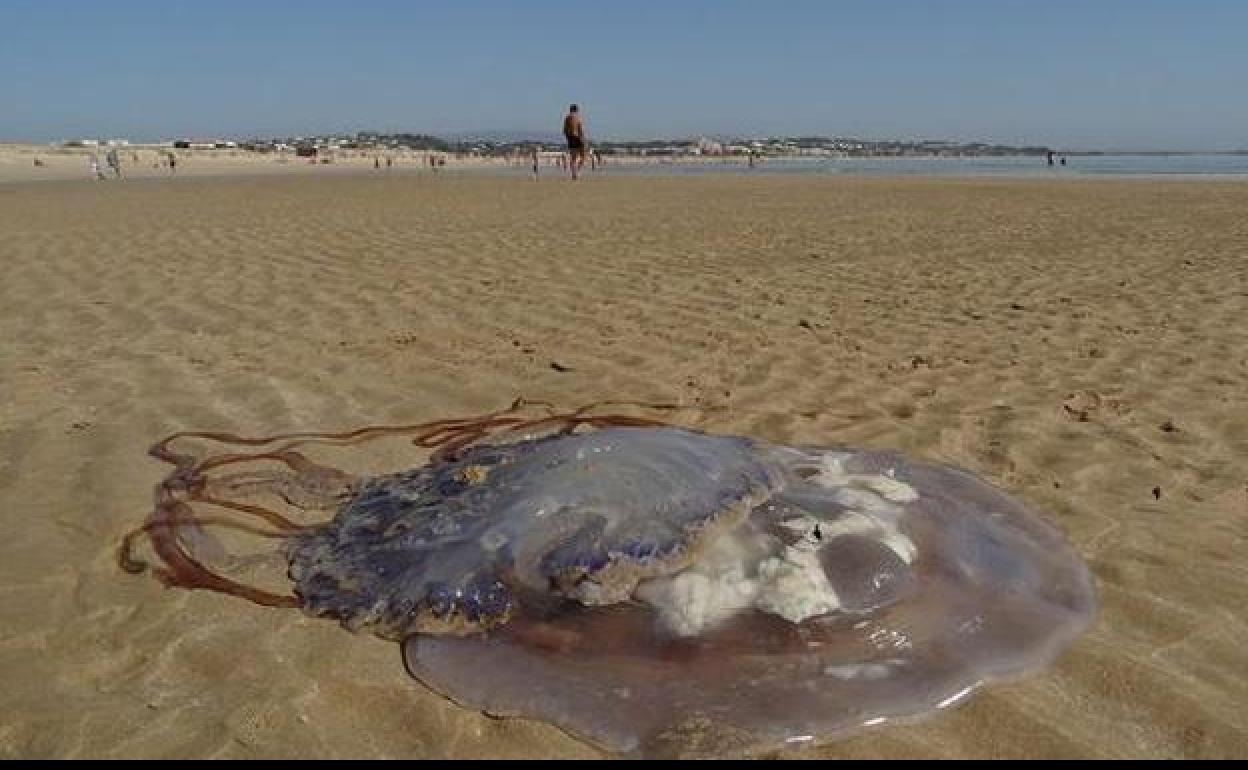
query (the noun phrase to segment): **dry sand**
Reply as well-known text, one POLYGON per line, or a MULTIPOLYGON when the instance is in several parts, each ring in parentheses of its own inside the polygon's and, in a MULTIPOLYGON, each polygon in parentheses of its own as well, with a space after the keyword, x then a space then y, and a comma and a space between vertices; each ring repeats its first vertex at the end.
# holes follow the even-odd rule
POLYGON ((331 177, 179 180, 100 185, 88 182, 0 186, 0 597, 0 757, 443 757, 596 756, 596 751, 539 722, 491 719, 450 704, 404 676, 396 646, 325 622, 208 593, 171 590, 116 568, 117 540, 143 518, 164 467, 144 455, 152 441, 183 428, 261 433, 416 421, 497 409, 520 395, 570 406, 613 397, 726 406, 705 427, 774 439, 886 447, 966 466, 1020 495, 1065 531, 1095 572, 1103 605, 1097 624, 1050 670, 1020 684, 997 687, 919 726, 884 729, 802 755, 841 757, 1228 757, 1248 755, 1248 573, 1243 562, 1248 502, 1248 184, 834 180, 809 178, 591 179, 579 184, 467 177, 331 177))
MULTIPOLYGON (((380 171, 391 174, 431 173, 426 152, 406 150, 339 150, 315 160, 295 157, 292 151, 277 153, 259 153, 236 149, 208 150, 179 150, 147 145, 117 148, 124 176, 128 180, 142 179, 261 176, 318 176, 380 171), (171 172, 165 161, 171 151, 177 156, 177 169, 171 172), (392 168, 385 165, 386 156, 394 160, 392 168), (380 169, 375 168, 375 160, 379 161, 380 169)), ((108 183, 116 179, 106 162, 109 147, 87 148, 0 143, 0 183, 42 181, 96 180, 89 161, 95 155, 108 183)), ((511 165, 504 159, 438 155, 448 160, 448 165, 438 171, 452 171, 502 168, 511 165)))

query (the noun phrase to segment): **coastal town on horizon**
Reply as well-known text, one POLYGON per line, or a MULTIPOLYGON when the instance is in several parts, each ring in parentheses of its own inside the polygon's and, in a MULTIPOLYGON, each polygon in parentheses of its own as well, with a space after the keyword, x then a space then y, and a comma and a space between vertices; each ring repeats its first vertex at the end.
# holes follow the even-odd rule
MULTIPOLYGON (((939 140, 908 140, 813 136, 780 136, 750 137, 701 135, 681 138, 603 139, 593 141, 594 150, 605 156, 648 157, 720 157, 729 156, 806 157, 951 157, 1045 155, 1050 147, 939 140)), ((170 149, 219 150, 240 150, 262 153, 328 154, 337 151, 426 151, 483 157, 504 157, 559 147, 563 143, 557 136, 523 132, 438 135, 425 133, 361 131, 353 134, 340 132, 327 134, 240 138, 212 137, 179 138, 153 142, 134 141, 123 138, 80 138, 51 143, 55 146, 71 148, 115 147, 161 147, 170 149)))

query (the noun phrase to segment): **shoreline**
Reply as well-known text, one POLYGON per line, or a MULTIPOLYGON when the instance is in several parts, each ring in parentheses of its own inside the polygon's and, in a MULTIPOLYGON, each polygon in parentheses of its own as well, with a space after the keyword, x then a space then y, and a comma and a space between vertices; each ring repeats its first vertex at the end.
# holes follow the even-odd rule
MULTIPOLYGON (((720 176, 812 176, 899 179, 924 178, 947 179, 973 179, 992 178, 1015 181, 1109 180, 1114 181, 1201 181, 1248 182, 1248 156, 1243 167, 1224 171, 1170 171, 1100 170, 1075 167, 1049 168, 1033 156, 977 156, 955 157, 925 156, 848 158, 769 157, 750 169, 745 158, 727 157, 650 158, 607 156, 603 171, 586 171, 586 178, 613 175, 647 177, 720 176)), ((490 157, 448 157, 447 164, 434 171, 427 165, 428 153, 413 151, 340 151, 330 163, 314 163, 288 156, 277 157, 240 150, 178 150, 179 166, 176 175, 152 165, 171 150, 149 146, 119 148, 126 180, 220 177, 245 178, 262 176, 429 175, 467 173, 530 177, 529 161, 490 157), (383 165, 387 155, 396 161, 391 169, 383 165), (373 167, 376 157, 383 158, 381 169, 373 167), (136 152, 142 158, 137 165, 130 160, 136 152)), ((89 181, 118 181, 108 172, 104 180, 93 180, 87 163, 93 153, 102 159, 107 148, 93 149, 0 144, 0 186, 32 182, 89 181), (34 167, 36 157, 47 165, 34 167)), ((1102 162, 1106 158, 1214 157, 1202 155, 1123 155, 1085 156, 1102 162)), ((549 162, 541 167, 541 179, 564 177, 566 172, 549 162)))

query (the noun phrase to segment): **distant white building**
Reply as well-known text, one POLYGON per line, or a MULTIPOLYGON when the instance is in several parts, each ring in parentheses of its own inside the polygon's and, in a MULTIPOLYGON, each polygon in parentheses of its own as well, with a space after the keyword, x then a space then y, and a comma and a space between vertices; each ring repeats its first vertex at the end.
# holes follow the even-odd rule
POLYGON ((722 143, 702 137, 697 140, 697 154, 714 155, 719 155, 723 153, 724 148, 722 143))
POLYGON ((219 145, 223 146, 224 142, 219 142, 215 140, 202 140, 180 139, 173 142, 174 149, 203 150, 209 150, 218 149, 219 145))

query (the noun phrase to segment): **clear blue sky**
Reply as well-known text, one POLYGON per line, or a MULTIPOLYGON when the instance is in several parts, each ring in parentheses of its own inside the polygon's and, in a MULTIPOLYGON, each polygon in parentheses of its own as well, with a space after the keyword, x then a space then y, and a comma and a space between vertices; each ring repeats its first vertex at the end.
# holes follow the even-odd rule
POLYGON ((0 0, 0 139, 52 140, 79 136, 123 136, 137 139, 223 135, 238 136, 376 129, 439 133, 554 129, 570 100, 583 104, 591 136, 630 137, 708 133, 857 135, 872 137, 982 139, 1073 148, 1248 148, 1248 0, 758 0, 631 0, 627 2, 504 0, 298 0, 0 0))

